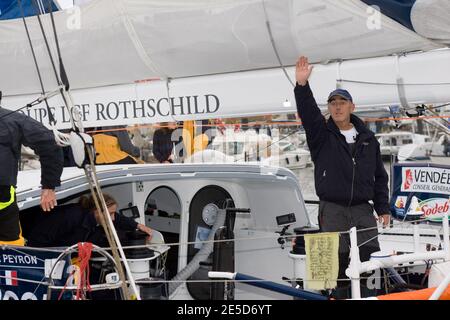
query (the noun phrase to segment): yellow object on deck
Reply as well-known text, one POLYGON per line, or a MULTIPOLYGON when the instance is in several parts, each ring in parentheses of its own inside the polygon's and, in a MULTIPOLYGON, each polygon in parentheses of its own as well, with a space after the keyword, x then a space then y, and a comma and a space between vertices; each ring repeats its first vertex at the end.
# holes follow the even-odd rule
POLYGON ((19 246, 23 246, 25 245, 25 241, 21 234, 19 235, 19 239, 12 241, 0 241, 0 245, 4 245, 19 246))
POLYGON ((208 144, 209 140, 208 136, 205 134, 200 134, 194 138, 194 153, 198 152, 199 151, 205 150, 208 144))
POLYGON ((184 121, 183 124, 182 135, 185 153, 184 156, 187 157, 191 156, 194 152, 194 143, 193 143, 195 135, 195 122, 193 121, 184 121))
POLYGON ((306 256, 306 289, 319 290, 335 288, 337 285, 337 280, 339 269, 339 258, 338 254, 339 246, 339 233, 321 233, 317 234, 308 234, 304 235, 306 256))
POLYGON ((204 134, 197 134, 197 130, 195 125, 195 121, 184 121, 183 125, 182 134, 183 141, 185 150, 185 157, 188 157, 197 152, 206 149, 209 141, 208 135, 204 134))
POLYGON ((126 158, 129 154, 121 150, 118 139, 117 137, 112 136, 105 134, 93 134, 94 143, 94 147, 96 152, 96 159, 95 164, 103 164, 114 163, 121 160, 126 158))
POLYGON ((22 235, 22 231, 20 226, 19 225, 20 229, 19 238, 17 240, 9 241, 0 241, 0 245, 4 245, 19 246, 25 246, 25 240, 22 235))

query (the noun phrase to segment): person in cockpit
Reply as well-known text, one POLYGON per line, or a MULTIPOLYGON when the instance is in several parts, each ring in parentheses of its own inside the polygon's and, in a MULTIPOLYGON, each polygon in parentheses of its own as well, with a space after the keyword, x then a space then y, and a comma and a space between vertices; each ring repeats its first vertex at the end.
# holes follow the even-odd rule
MULTIPOLYGON (((100 214, 96 208, 94 200, 92 196, 82 196, 78 203, 65 205, 59 207, 49 214, 41 214, 35 221, 33 226, 26 236, 28 246, 39 247, 61 247, 70 246, 80 242, 90 242, 99 246, 109 246, 103 228, 100 223, 100 214)), ((150 240, 152 235, 152 229, 142 224, 136 222, 134 219, 120 215, 116 212, 117 208, 117 201, 110 195, 104 194, 105 201, 112 219, 114 226, 121 241, 126 238, 126 232, 131 231, 140 230, 148 235, 148 240, 150 240)))

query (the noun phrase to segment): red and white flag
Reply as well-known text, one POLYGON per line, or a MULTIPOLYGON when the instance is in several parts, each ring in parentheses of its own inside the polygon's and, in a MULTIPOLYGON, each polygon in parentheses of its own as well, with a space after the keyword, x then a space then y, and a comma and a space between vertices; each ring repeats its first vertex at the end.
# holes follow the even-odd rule
POLYGON ((5 270, 4 274, 5 276, 5 285, 10 286, 18 286, 17 273, 17 271, 5 270))

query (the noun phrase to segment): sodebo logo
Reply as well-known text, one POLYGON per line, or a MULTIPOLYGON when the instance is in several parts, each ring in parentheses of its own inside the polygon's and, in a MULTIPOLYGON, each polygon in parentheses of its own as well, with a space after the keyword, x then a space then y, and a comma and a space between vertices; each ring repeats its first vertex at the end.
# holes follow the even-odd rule
POLYGON ((450 207, 449 202, 449 200, 444 198, 431 198, 420 203, 420 209, 422 212, 425 218, 436 219, 442 219, 443 215, 447 212, 448 212, 450 207))

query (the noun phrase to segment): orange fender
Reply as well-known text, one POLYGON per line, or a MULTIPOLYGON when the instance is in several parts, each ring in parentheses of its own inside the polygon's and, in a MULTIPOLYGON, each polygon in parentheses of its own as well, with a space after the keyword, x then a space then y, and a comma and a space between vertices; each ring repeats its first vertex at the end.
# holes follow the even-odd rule
MULTIPOLYGON (((428 300, 431 296, 432 295, 436 288, 427 288, 429 289, 425 289, 407 292, 394 293, 385 295, 378 296, 376 297, 380 300, 428 300)), ((439 300, 450 300, 450 284, 442 294, 439 300)))

